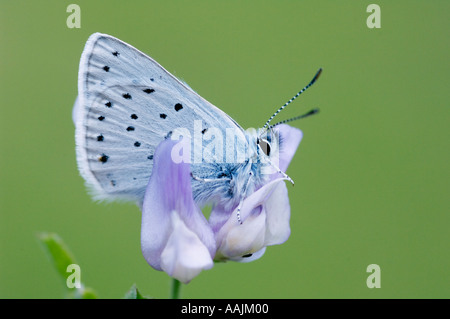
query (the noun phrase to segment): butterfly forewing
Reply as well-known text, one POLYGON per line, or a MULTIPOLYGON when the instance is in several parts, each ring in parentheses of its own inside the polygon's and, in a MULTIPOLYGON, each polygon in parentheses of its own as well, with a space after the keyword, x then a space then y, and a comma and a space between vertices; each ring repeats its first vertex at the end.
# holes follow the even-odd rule
POLYGON ((96 33, 89 38, 80 61, 78 109, 75 120, 76 126, 77 159, 80 171, 97 199, 126 199, 141 202, 152 171, 153 161, 153 154, 157 145, 173 131, 177 128, 186 128, 194 135, 194 121, 201 121, 203 128, 214 127, 222 129, 233 128, 240 132, 239 139, 246 140, 242 128, 226 114, 208 102, 173 76, 151 58, 129 45, 111 36, 96 33))

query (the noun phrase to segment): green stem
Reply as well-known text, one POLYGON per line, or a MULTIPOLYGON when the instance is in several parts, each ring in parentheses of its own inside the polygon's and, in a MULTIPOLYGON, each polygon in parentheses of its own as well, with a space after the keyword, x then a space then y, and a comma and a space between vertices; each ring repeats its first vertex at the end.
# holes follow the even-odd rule
POLYGON ((180 281, 174 278, 172 278, 171 287, 170 295, 171 299, 179 299, 180 297, 180 291, 181 285, 180 281))

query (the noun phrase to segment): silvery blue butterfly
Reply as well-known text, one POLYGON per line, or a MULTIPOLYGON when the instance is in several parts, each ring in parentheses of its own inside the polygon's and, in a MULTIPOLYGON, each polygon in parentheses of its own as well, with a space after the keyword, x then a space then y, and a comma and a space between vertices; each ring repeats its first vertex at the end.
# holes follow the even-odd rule
POLYGON ((140 206, 152 171, 154 151, 158 144, 166 138, 181 139, 187 137, 185 146, 178 155, 191 161, 192 188, 194 200, 201 206, 208 204, 216 204, 231 208, 265 183, 268 175, 276 171, 290 181, 290 178, 276 166, 277 154, 283 149, 283 139, 273 128, 280 124, 299 119, 317 113, 317 109, 270 126, 270 121, 291 102, 314 83, 322 72, 320 68, 311 82, 274 113, 262 128, 245 130, 228 115, 207 101, 151 58, 125 42, 108 35, 95 33, 88 39, 80 61, 78 82, 79 92, 73 115, 76 126, 76 150, 79 169, 96 199, 109 200, 122 199, 136 201, 140 206))

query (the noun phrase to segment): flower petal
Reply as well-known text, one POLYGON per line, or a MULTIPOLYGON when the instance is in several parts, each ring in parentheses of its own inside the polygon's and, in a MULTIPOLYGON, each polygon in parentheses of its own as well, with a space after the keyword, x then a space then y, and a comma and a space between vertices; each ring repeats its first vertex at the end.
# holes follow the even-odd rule
MULTIPOLYGON (((215 258, 220 260, 223 259, 229 259, 240 258, 245 255, 254 253, 262 248, 264 244, 265 228, 265 213, 261 211, 261 207, 259 207, 254 209, 253 215, 248 216, 244 223, 240 225, 236 225, 234 222, 228 223, 221 229, 221 235, 222 239, 218 248, 218 253, 215 258), (228 225, 233 225, 235 226, 228 227, 228 225)), ((234 219, 234 213, 230 218, 230 220, 234 219)))
POLYGON ((264 246, 275 245, 284 243, 290 237, 290 227, 289 223, 290 217, 290 206, 287 188, 285 183, 279 183, 273 188, 272 192, 265 202, 264 207, 266 215, 266 229, 264 246))
MULTIPOLYGON (((193 200, 192 195, 190 169, 189 164, 182 162, 177 164, 172 161, 171 151, 176 142, 169 139, 160 143, 154 154, 154 162, 152 174, 149 181, 144 198, 142 210, 141 243, 141 247, 144 257, 151 266, 158 270, 163 270, 162 261, 165 268, 169 269, 170 260, 166 259, 172 256, 174 265, 185 257, 171 255, 170 251, 183 243, 175 242, 186 238, 192 238, 193 233, 209 253, 210 257, 214 256, 216 248, 214 235, 207 221, 193 200), (165 254, 164 263, 162 259, 162 254, 168 244, 169 245, 165 254), (182 230, 182 234, 176 236, 172 232, 182 230), (176 218, 181 219, 182 225, 178 222, 176 218), (179 217, 172 217, 175 213, 179 217)), ((203 251, 199 252, 203 256, 203 251)), ((197 244, 199 242, 192 240, 197 244)), ((177 252, 181 252, 178 248, 177 252)))
MULTIPOLYGON (((266 200, 270 197, 274 189, 280 184, 284 185, 285 178, 278 178, 268 183, 253 193, 244 200, 242 205, 240 215, 241 215, 241 219, 244 223, 246 219, 253 214, 256 207, 265 205, 266 200)), ((237 209, 235 209, 233 213, 228 222, 230 222, 235 225, 238 225, 237 218, 237 209), (235 218, 235 220, 232 220, 233 215, 235 218)))
POLYGON ((302 131, 296 128, 290 126, 286 124, 282 124, 275 127, 279 132, 279 137, 281 142, 279 154, 279 168, 284 172, 286 172, 289 164, 293 157, 296 151, 301 140, 303 135, 302 131))
POLYGON ((263 256, 266 250, 266 247, 263 247, 263 248, 256 252, 250 255, 243 256, 239 258, 232 258, 230 259, 237 262, 246 263, 251 262, 260 258, 263 256))
MULTIPOLYGON (((262 249, 264 246, 274 244, 289 236, 289 225, 287 229, 288 233, 286 237, 286 221, 280 222, 274 222, 271 215, 269 220, 270 224, 268 226, 267 209, 272 216, 275 211, 289 209, 289 204, 287 196, 287 190, 284 194, 283 187, 285 188, 284 179, 280 178, 265 185, 245 199, 242 204, 240 213, 243 223, 239 224, 237 217, 237 209, 235 209, 228 219, 219 230, 215 231, 216 235, 216 240, 218 247, 215 259, 219 260, 228 259, 240 259, 243 255, 252 254, 262 249), (273 190, 277 190, 275 196, 283 196, 282 200, 273 198, 273 190), (270 205, 265 207, 268 200, 270 205), (275 207, 280 203, 281 207, 275 207)), ((223 211, 212 211, 210 219, 217 220, 222 220, 215 215, 223 215, 223 211)), ((286 212, 282 211, 282 218, 287 218, 287 224, 289 224, 289 220, 290 211, 286 212)))
POLYGON ((209 269, 213 267, 213 261, 207 248, 195 233, 189 229, 181 219, 176 211, 171 212, 171 221, 172 231, 165 247, 161 254, 161 269, 174 278, 175 278, 184 283, 188 283, 203 270, 209 269))

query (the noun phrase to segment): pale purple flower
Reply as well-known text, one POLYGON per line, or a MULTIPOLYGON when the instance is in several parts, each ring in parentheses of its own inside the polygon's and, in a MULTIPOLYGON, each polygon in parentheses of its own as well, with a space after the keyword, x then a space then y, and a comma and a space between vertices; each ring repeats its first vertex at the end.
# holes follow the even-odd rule
MULTIPOLYGON (((142 210, 141 244, 144 257, 153 268, 164 271, 172 277, 187 283, 204 270, 212 268, 214 260, 219 261, 231 260, 245 262, 256 260, 263 255, 267 246, 284 243, 290 235, 289 221, 290 217, 290 208, 285 179, 278 173, 270 175, 270 181, 245 198, 242 203, 240 213, 241 225, 237 217, 237 206, 228 211, 222 207, 214 206, 208 222, 192 198, 190 167, 187 163, 174 163, 171 158, 171 150, 176 141, 164 140, 155 151, 153 171, 145 195, 142 210)), ((284 124, 276 127, 280 134, 282 142, 279 158, 279 166, 282 171, 286 170, 302 138, 302 131, 284 124)))
POLYGON ((211 268, 216 249, 214 235, 206 219, 193 200, 190 180, 191 178, 189 164, 183 163, 176 164, 171 159, 171 151, 175 142, 171 140, 166 140, 159 145, 154 155, 154 161, 153 172, 146 190, 142 211, 141 244, 143 254, 148 263, 155 269, 164 271, 172 277, 184 282, 188 282, 202 270, 211 268))

